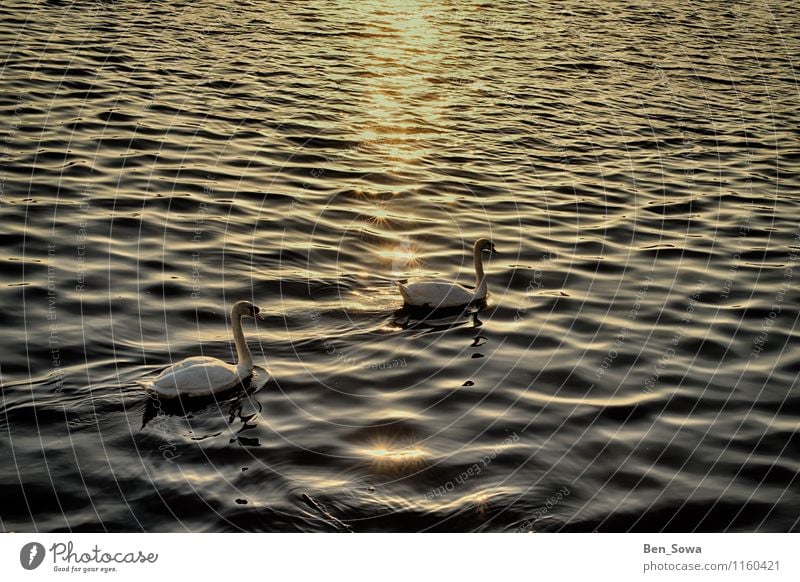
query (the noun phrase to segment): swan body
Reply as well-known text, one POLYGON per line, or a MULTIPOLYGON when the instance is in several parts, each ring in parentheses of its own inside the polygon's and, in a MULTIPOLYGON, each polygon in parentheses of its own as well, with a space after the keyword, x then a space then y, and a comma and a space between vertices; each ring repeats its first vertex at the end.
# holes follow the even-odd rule
POLYGON ((263 321, 259 307, 245 301, 240 301, 233 305, 231 313, 233 332, 237 354, 237 364, 231 364, 216 358, 199 356, 187 358, 165 370, 150 382, 145 384, 145 390, 165 398, 175 398, 183 396, 207 396, 228 390, 240 384, 252 375, 253 369, 252 355, 244 339, 241 320, 244 315, 263 321))
POLYGON ((444 281, 421 281, 405 285, 398 282, 397 284, 406 306, 436 309, 457 307, 485 301, 488 293, 487 283, 482 261, 482 255, 484 251, 497 252, 492 242, 484 237, 475 242, 473 249, 473 256, 476 275, 476 286, 474 291, 456 283, 444 281))
POLYGON ((397 284, 406 305, 434 308, 445 308, 471 304, 476 300, 473 292, 458 284, 442 281, 422 281, 407 285, 397 284))

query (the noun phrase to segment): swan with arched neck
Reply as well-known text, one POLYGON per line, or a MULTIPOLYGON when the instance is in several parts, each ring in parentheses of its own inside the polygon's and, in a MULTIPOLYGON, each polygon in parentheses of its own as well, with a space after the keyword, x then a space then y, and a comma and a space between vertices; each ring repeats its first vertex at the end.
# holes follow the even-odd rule
POLYGON ((484 271, 483 262, 483 252, 496 253, 495 245, 488 238, 480 238, 473 245, 473 259, 476 276, 476 286, 474 290, 469 289, 457 283, 444 281, 421 281, 408 284, 396 283, 406 306, 434 309, 458 307, 485 301, 488 294, 487 278, 484 271))
POLYGON ((254 366, 251 352, 245 340, 242 328, 242 318, 246 316, 261 320, 260 308, 247 301, 239 301, 233 305, 231 312, 232 330, 238 359, 234 365, 216 358, 200 356, 187 358, 168 368, 151 381, 144 384, 145 390, 165 398, 175 398, 183 396, 207 396, 228 390, 242 383, 252 376, 254 366))

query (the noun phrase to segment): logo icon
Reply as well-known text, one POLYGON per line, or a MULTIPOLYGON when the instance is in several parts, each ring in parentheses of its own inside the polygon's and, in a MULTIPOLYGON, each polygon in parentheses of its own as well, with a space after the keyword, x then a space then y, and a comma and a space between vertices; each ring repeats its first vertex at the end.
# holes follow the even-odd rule
POLYGON ((20 552, 20 562, 23 568, 27 570, 33 570, 40 566, 45 557, 45 549, 43 545, 37 542, 30 542, 23 546, 20 552))

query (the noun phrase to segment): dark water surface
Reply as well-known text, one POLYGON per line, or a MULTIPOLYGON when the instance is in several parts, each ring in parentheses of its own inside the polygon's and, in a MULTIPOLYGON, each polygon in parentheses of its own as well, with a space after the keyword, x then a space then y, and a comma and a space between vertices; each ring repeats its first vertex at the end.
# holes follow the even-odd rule
POLYGON ((337 2, 237 2, 2 2, 0 310, 0 529, 8 531, 529 531, 787 531, 800 529, 800 394, 796 385, 800 361, 800 104, 794 61, 800 53, 800 10, 795 2, 337 2), (148 401, 139 383, 177 359, 202 354, 233 360, 227 313, 235 300, 251 299, 269 314, 265 323, 244 322, 259 372, 249 390, 179 410, 148 401), (471 243, 490 236, 501 253, 488 264, 490 301, 485 310, 420 322, 403 314, 393 280, 430 275, 472 283, 471 243))

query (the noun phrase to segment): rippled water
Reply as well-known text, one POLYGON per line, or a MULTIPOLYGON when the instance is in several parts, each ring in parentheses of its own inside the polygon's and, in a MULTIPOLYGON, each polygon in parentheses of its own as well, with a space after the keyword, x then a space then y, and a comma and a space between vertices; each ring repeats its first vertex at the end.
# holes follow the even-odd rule
POLYGON ((9 531, 431 531, 798 530, 800 425, 798 299, 800 268, 800 116, 795 62, 800 46, 800 10, 792 2, 358 2, 263 3, 239 2, 6 2, 2 4, 0 255, 0 376, 0 528, 9 531), (244 322, 259 370, 248 390, 183 410, 147 399, 139 384, 177 359, 202 354, 233 360, 227 313, 235 300, 251 299, 269 314, 265 323, 244 322), (500 252, 488 263, 490 302, 484 310, 419 319, 404 313, 393 281, 429 275, 472 283, 471 243, 490 236, 500 252))

